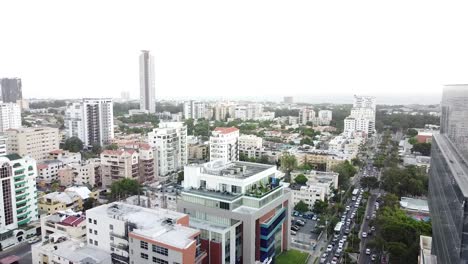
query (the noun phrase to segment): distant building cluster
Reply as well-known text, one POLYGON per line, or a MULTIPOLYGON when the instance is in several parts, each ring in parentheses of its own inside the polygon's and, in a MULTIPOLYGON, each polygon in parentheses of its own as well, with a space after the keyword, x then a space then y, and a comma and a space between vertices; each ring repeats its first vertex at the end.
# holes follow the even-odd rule
POLYGON ((376 106, 376 102, 375 97, 367 96, 359 96, 355 95, 354 97, 353 108, 351 109, 351 113, 344 121, 344 132, 362 132, 367 135, 375 134, 375 122, 376 106))

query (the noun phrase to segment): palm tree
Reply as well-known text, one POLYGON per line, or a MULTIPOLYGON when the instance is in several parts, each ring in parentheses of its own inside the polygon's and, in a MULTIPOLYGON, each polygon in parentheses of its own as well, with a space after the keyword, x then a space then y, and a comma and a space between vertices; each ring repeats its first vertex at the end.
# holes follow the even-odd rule
POLYGON ((295 156, 285 152, 281 157, 281 166, 282 170, 286 173, 285 176, 285 181, 287 182, 291 182, 291 171, 293 171, 297 166, 297 160, 295 156))

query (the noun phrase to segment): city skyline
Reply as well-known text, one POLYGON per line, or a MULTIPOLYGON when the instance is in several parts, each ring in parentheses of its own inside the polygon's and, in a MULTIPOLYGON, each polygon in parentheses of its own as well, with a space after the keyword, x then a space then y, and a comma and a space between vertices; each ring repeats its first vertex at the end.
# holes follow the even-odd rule
POLYGON ((56 2, 52 6, 31 2, 27 8, 20 3, 3 4, 5 10, 9 10, 0 20, 5 26, 10 21, 15 21, 14 27, 6 28, 5 35, 11 36, 0 51, 0 72, 3 77, 14 76, 22 79, 25 98, 41 97, 76 98, 92 93, 96 97, 118 97, 122 91, 129 91, 132 98, 138 98, 139 85, 138 52, 142 49, 151 50, 155 57, 156 87, 161 98, 180 96, 235 96, 239 94, 254 96, 320 95, 325 91, 332 95, 343 93, 379 95, 387 93, 402 94, 440 94, 439 87, 446 83, 468 83, 464 76, 468 66, 461 62, 468 60, 467 39, 460 33, 468 22, 462 12, 465 8, 462 4, 456 5, 406 3, 402 9, 398 2, 391 5, 371 4, 372 12, 362 7, 369 7, 368 2, 350 4, 345 2, 338 8, 327 3, 311 3, 301 2, 294 5, 267 2, 243 3, 232 5, 207 1, 197 4, 186 2, 183 9, 173 3, 149 3, 143 11, 139 5, 129 6, 112 2, 113 11, 102 21, 101 14, 111 2, 99 2, 90 11, 85 5, 73 6, 56 2), (36 22, 26 24, 14 18, 21 14, 36 22), (87 12, 87 21, 82 21, 77 15, 87 12), (127 14, 134 19, 125 20, 127 14), (220 11, 213 13, 211 7, 220 11), (62 33, 58 39, 56 32, 62 33))

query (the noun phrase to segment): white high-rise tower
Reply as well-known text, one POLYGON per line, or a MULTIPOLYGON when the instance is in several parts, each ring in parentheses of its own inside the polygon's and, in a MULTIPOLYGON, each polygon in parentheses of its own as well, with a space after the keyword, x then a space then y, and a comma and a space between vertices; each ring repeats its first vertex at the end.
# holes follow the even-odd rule
POLYGON ((155 76, 154 69, 154 58, 148 50, 142 50, 139 60, 140 68, 140 109, 148 111, 150 113, 155 113, 155 81, 154 74, 155 76))

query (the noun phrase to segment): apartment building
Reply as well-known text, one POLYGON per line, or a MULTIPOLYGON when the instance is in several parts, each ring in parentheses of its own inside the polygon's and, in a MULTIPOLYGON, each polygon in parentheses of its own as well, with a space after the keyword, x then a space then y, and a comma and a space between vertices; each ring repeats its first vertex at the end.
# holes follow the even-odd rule
POLYGON ((126 178, 138 180, 139 178, 139 166, 138 153, 134 150, 124 149, 119 150, 105 150, 101 153, 100 157, 101 165, 101 170, 102 186, 105 188, 109 188, 112 182, 120 180, 126 178))
POLYGON ((57 160, 46 160, 36 165, 37 166, 38 176, 37 178, 38 182, 43 182, 41 183, 49 184, 53 182, 54 181, 58 180, 58 175, 59 171, 64 165, 61 161, 57 160))
POLYGON ((175 173, 183 169, 183 166, 187 164, 188 157, 187 142, 187 127, 181 122, 161 122, 158 128, 155 128, 152 132, 148 133, 148 144, 154 149, 157 160, 157 173, 159 181, 165 182, 175 173))
POLYGON ((73 185, 78 186, 96 186, 97 183, 96 178, 96 166, 100 166, 93 161, 86 161, 81 163, 71 163, 66 165, 58 171, 57 175, 61 186, 69 186, 73 185))
POLYGON ((307 125, 307 123, 316 123, 316 112, 312 109, 308 108, 304 108, 299 111, 299 123, 303 125, 307 125))
POLYGON ((0 135, 0 156, 6 155, 7 153, 7 142, 8 138, 4 135, 0 135))
POLYGON ((207 257, 207 253, 201 249, 201 244, 199 239, 200 231, 189 227, 189 215, 158 208, 148 208, 117 202, 94 207, 86 212, 87 224, 87 242, 90 247, 108 252, 111 256, 113 263, 127 263, 140 264, 147 263, 172 264, 176 263, 193 264, 201 263, 207 257))
POLYGON ((241 135, 239 138, 239 149, 259 148, 261 148, 263 144, 263 140, 262 138, 255 135, 241 135))
POLYGON ((184 171, 185 177, 180 199, 177 204, 179 211, 190 215, 190 226, 197 229, 201 230, 200 238, 202 249, 209 254, 207 264, 236 263, 255 263, 255 261, 268 261, 281 252, 289 249, 290 207, 290 193, 278 182, 283 173, 277 171, 276 166, 245 162, 227 162, 220 159, 203 164, 186 166, 184 171))
POLYGON ((239 153, 244 155, 249 158, 261 159, 262 157, 266 157, 270 163, 275 163, 279 160, 282 153, 280 150, 273 149, 271 148, 262 147, 260 148, 248 148, 244 149, 240 148, 239 153))
POLYGON ((55 149, 57 150, 50 151, 48 156, 48 160, 56 160, 60 161, 65 165, 73 163, 80 163, 81 161, 81 153, 79 152, 72 152, 65 150, 59 149, 55 149))
POLYGON ((209 112, 210 114, 210 112, 205 102, 195 101, 191 100, 191 101, 184 102, 183 110, 184 118, 187 119, 192 119, 197 120, 203 118, 210 119, 209 112))
POLYGON ((29 156, 40 162, 46 160, 49 152, 59 148, 59 132, 57 128, 43 127, 26 127, 24 128, 6 130, 7 142, 7 153, 11 154, 15 153, 21 156, 29 156))
POLYGON ((113 109, 113 103, 112 99, 87 99, 86 98, 78 102, 73 103, 67 106, 64 122, 67 138, 73 137, 77 137, 81 139, 86 147, 95 144, 102 145, 111 143, 114 136, 113 109))
POLYGON ((196 160, 208 161, 209 157, 209 147, 207 144, 197 143, 195 144, 188 144, 188 160, 193 160, 198 161, 196 160))
POLYGON ((344 121, 344 131, 347 132, 355 132, 353 131, 363 132, 369 135, 375 133, 375 124, 376 102, 376 98, 369 96, 359 96, 355 95, 354 98, 353 107, 350 114, 344 121))
POLYGON ((19 105, 15 103, 0 103, 0 132, 4 132, 9 129, 16 129, 21 127, 21 109, 19 105))
POLYGON ((220 159, 226 162, 229 161, 239 161, 239 129, 232 127, 216 127, 212 132, 210 139, 210 161, 212 161, 220 159))
POLYGON ((40 210, 44 213, 49 214, 53 214, 59 211, 71 210, 75 211, 79 211, 83 209, 83 203, 91 197, 96 198, 98 193, 94 192, 91 192, 87 187, 83 186, 75 186, 67 188, 64 192, 53 192, 46 194, 39 199, 38 204, 40 210))
POLYGON ((155 78, 154 57, 150 53, 150 51, 146 50, 142 50, 139 59, 140 83, 140 110, 150 113, 154 114, 156 111, 155 106, 156 108, 155 95, 155 78))
MULTIPOLYGON (((302 201, 308 205, 311 210, 313 208, 314 204, 317 200, 323 201, 331 195, 333 190, 338 188, 338 173, 332 172, 322 172, 313 170, 303 175, 309 179, 305 185, 298 185, 296 184, 290 185, 292 197, 292 201, 295 206, 299 201, 302 201)), ((293 180, 297 175, 304 173, 294 172, 291 175, 293 180)))
POLYGON ((22 82, 20 78, 2 78, 0 80, 1 96, 1 100, 6 103, 17 103, 17 102, 22 100, 23 99, 22 94, 22 82))
POLYGON ((315 169, 320 170, 327 171, 331 171, 333 167, 342 163, 347 160, 351 160, 352 156, 344 154, 326 150, 318 150, 302 149, 299 148, 295 149, 291 149, 290 153, 296 157, 299 166, 306 164, 312 165, 315 169))
POLYGON ((26 232, 20 232, 16 229, 21 229, 33 221, 38 220, 36 179, 37 175, 36 163, 34 159, 27 157, 22 158, 15 154, 0 157, 0 182, 2 186, 0 190, 1 199, 0 200, 0 232, 2 235, 0 238, 0 244, 2 248, 17 244, 25 238, 26 232))
POLYGON ((37 264, 60 264, 81 263, 108 264, 112 263, 110 254, 108 252, 86 246, 86 235, 88 231, 86 228, 86 218, 84 214, 71 211, 62 211, 46 216, 41 217, 41 225, 42 241, 31 246, 32 263, 37 264))
POLYGON ((318 113, 318 117, 319 125, 330 125, 330 123, 332 120, 332 111, 330 110, 319 110, 318 113))

